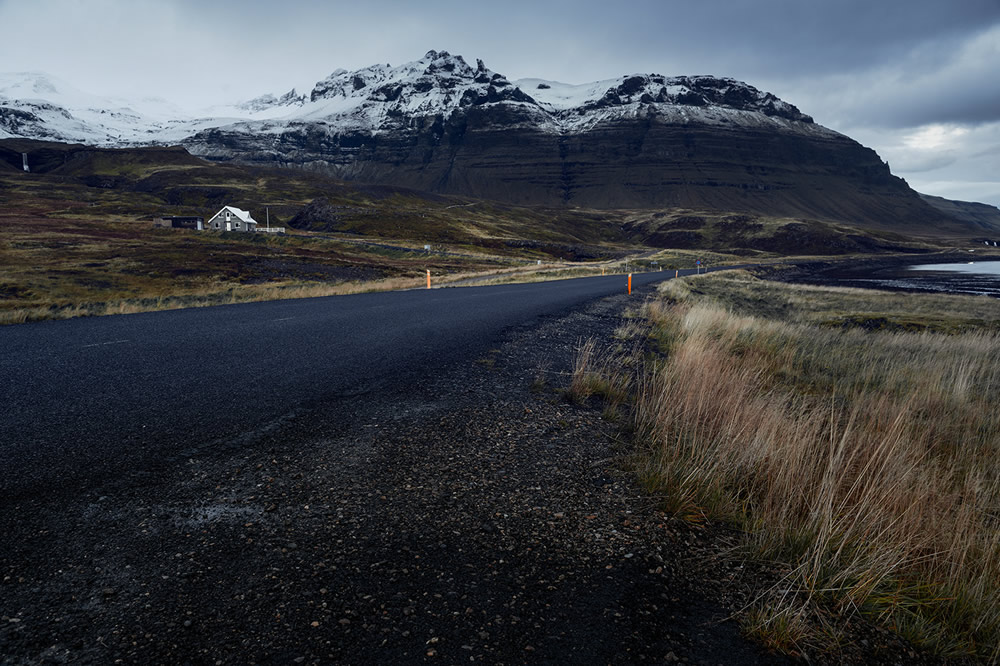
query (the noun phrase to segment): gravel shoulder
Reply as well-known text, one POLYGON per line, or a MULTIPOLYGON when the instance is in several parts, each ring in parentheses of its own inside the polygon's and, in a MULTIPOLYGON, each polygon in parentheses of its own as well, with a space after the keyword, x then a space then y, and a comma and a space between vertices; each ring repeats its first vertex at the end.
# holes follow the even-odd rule
MULTIPOLYGON (((53 487, 50 494, 5 504, 0 520, 0 663, 244 664, 249 663, 605 663, 666 662, 756 664, 787 662, 744 640, 733 617, 774 574, 735 555, 738 537, 723 527, 694 527, 665 517, 637 487, 626 467, 627 448, 595 407, 574 407, 560 398, 578 341, 592 337, 609 343, 628 306, 641 302, 641 294, 606 298, 572 314, 508 332, 504 343, 480 359, 427 376, 425 383, 304 405, 297 412, 236 440, 199 442, 194 432, 186 454, 132 472, 81 494, 53 487)), ((906 651, 867 643, 859 654, 868 662, 905 662, 906 651)), ((868 631, 865 642, 884 640, 868 631)))

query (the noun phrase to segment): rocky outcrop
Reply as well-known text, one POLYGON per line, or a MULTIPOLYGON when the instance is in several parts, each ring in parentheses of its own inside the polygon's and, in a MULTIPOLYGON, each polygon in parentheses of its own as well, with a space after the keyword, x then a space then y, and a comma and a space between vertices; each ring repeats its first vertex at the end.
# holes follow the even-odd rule
POLYGON ((298 211, 289 222, 289 226, 298 229, 315 229, 334 230, 342 221, 344 214, 344 208, 332 205, 328 199, 322 197, 315 199, 298 211))
POLYGON ((306 96, 297 94, 294 88, 279 97, 272 94, 266 94, 261 96, 237 105, 237 108, 252 113, 256 113, 273 109, 276 107, 292 107, 301 106, 307 100, 306 96))
POLYGON ((799 111, 796 107, 781 100, 770 93, 763 93, 752 86, 733 79, 708 76, 682 77, 667 77, 655 75, 629 75, 616 87, 609 88, 601 98, 584 103, 580 108, 585 111, 604 108, 626 106, 633 103, 648 104, 671 104, 696 107, 713 107, 761 113, 765 115, 805 123, 813 123, 813 119, 799 111))

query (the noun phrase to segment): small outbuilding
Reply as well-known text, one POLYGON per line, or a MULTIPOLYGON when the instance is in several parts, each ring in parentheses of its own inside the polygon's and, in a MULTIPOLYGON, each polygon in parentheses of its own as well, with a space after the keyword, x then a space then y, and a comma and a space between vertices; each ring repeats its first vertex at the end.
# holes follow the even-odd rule
POLYGON ((256 231, 257 223, 252 217, 249 212, 232 206, 227 205, 207 221, 205 228, 214 230, 248 232, 256 231))
POLYGON ((198 216, 166 216, 154 221, 154 226, 166 228, 182 228, 198 230, 203 230, 204 226, 203 218, 198 216))

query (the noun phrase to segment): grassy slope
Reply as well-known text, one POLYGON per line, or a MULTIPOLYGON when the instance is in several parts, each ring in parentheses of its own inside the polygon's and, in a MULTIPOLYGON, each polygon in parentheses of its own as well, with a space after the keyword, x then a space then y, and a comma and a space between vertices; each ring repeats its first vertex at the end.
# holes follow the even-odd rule
POLYGON ((876 229, 863 230, 842 223, 803 219, 771 217, 722 211, 678 209, 669 211, 640 211, 628 216, 624 228, 630 236, 652 247, 684 249, 713 249, 726 248, 746 256, 767 252, 788 255, 842 255, 856 253, 905 252, 938 247, 940 240, 876 229))
MULTIPOLYGON (((209 216, 227 203, 249 210, 263 222, 265 206, 270 209, 271 223, 280 227, 311 200, 323 197, 339 210, 336 223, 317 226, 312 230, 440 242, 489 245, 489 241, 522 240, 569 244, 622 243, 624 235, 601 214, 587 211, 527 209, 503 204, 435 195, 386 186, 349 185, 324 176, 297 169, 266 169, 212 164, 193 157, 178 148, 144 148, 124 150, 97 149, 59 144, 41 144, 45 149, 30 153, 39 162, 31 175, 15 170, 4 172, 5 197, 16 204, 22 195, 71 200, 87 204, 89 217, 119 214, 146 220, 164 214, 209 216)), ((23 142, 0 141, 0 148, 20 161, 20 154, 9 147, 26 148, 23 142)))
POLYGON ((943 213, 958 220, 965 222, 973 229, 979 230, 983 237, 992 239, 996 236, 998 227, 1000 227, 1000 209, 991 205, 974 202, 955 201, 930 195, 922 194, 920 196, 928 203, 943 213))

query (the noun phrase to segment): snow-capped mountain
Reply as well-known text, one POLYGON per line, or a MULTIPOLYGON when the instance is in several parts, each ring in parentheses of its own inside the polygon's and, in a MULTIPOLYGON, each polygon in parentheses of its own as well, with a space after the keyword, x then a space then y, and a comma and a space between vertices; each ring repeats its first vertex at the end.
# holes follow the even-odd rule
POLYGON ((652 106, 660 113, 681 122, 723 123, 728 122, 757 126, 770 124, 789 128, 793 126, 781 121, 791 121, 807 125, 813 124, 813 119, 770 93, 765 93, 747 84, 733 79, 709 76, 677 77, 638 74, 581 85, 572 85, 537 79, 524 79, 514 82, 521 88, 528 91, 541 106, 552 112, 559 119, 560 129, 577 129, 621 116, 635 116, 652 106))
POLYGON ((310 104, 294 117, 301 120, 337 120, 345 127, 375 131, 396 126, 399 118, 442 114, 447 116, 464 107, 491 102, 530 105, 535 102, 501 75, 488 70, 480 60, 474 70, 461 56, 452 56, 446 52, 430 51, 420 60, 396 67, 376 65, 354 72, 339 70, 316 84, 310 96, 310 104))
POLYGON ((379 64, 354 71, 338 70, 316 84, 309 93, 266 94, 248 101, 187 115, 161 102, 128 103, 89 96, 42 75, 0 75, 0 136, 36 138, 109 146, 181 144, 193 154, 212 160, 315 169, 343 178, 515 202, 598 207, 656 207, 684 205, 851 219, 907 209, 917 197, 871 150, 838 133, 817 124, 795 106, 743 82, 721 77, 636 74, 580 85, 535 79, 511 80, 477 60, 474 66, 458 55, 429 50, 421 59, 397 66, 379 64))
MULTIPOLYGON (((460 56, 431 50, 422 59, 395 67, 379 64, 355 71, 338 70, 315 85, 307 100, 291 93, 278 100, 268 95, 240 107, 254 112, 267 108, 282 108, 286 113, 271 113, 268 120, 286 123, 322 123, 338 131, 379 133, 396 131, 404 120, 420 117, 449 117, 473 106, 500 105, 516 110, 522 120, 550 133, 577 132, 611 119, 636 116, 650 109, 679 122, 730 123, 812 131, 830 131, 812 125, 814 121, 790 104, 737 80, 707 76, 669 78, 658 75, 633 75, 581 85, 572 85, 538 79, 512 81, 488 68, 478 59, 474 68, 460 56)), ((261 121, 259 116, 245 122, 239 129, 258 132, 281 132, 281 124, 261 121)))
POLYGON ((498 104, 517 107, 531 121, 547 132, 574 132, 613 118, 635 116, 648 107, 682 122, 762 124, 791 128, 793 123, 812 125, 812 119, 778 98, 737 80, 707 76, 667 77, 656 75, 632 75, 578 86, 532 78, 513 82, 489 69, 479 59, 474 69, 460 56, 430 50, 422 59, 399 66, 377 65, 351 72, 341 69, 317 83, 309 95, 299 95, 294 88, 281 96, 267 94, 228 106, 211 107, 199 113, 186 112, 162 99, 122 100, 91 95, 53 77, 37 72, 0 74, 0 137, 38 138, 106 146, 176 143, 206 129, 232 126, 245 131, 280 132, 285 125, 316 122, 345 131, 386 132, 399 128, 401 118, 440 116, 445 118, 467 107, 498 104))
POLYGON ((77 89, 69 83, 39 72, 0 74, 0 137, 20 137, 108 146, 178 141, 192 131, 187 128, 177 131, 186 115, 179 108, 160 98, 125 100, 96 96, 77 89))

